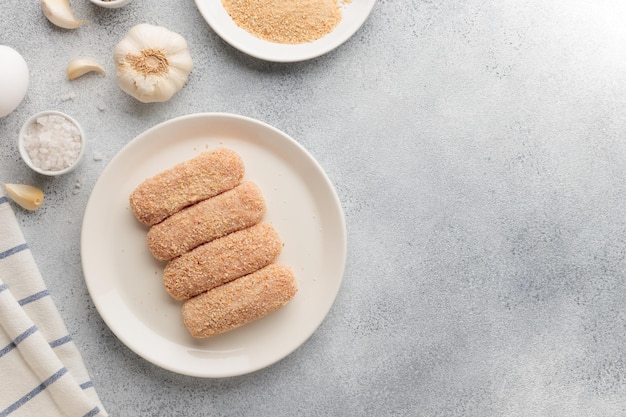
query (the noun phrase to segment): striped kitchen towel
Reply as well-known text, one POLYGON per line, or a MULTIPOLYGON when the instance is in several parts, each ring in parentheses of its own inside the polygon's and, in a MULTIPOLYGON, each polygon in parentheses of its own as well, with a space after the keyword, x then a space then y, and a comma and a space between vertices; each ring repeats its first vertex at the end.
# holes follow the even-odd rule
POLYGON ((46 288, 44 281, 21 231, 9 200, 0 188, 0 417, 37 416, 55 417, 60 416, 107 416, 86 370, 82 358, 46 288))

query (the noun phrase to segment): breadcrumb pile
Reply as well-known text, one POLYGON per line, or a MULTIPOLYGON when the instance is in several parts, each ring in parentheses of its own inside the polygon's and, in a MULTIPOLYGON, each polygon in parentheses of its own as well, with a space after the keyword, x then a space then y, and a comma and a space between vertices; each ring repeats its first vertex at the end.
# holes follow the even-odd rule
POLYGON ((272 42, 284 44, 300 44, 315 41, 332 32, 342 19, 341 5, 348 1, 326 0, 222 0, 223 7, 237 25, 256 37, 272 42))

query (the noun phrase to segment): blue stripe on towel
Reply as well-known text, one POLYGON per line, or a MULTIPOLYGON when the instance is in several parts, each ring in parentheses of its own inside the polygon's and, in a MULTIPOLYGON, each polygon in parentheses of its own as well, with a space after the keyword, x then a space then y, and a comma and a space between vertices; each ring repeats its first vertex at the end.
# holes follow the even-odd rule
POLYGON ((15 348, 21 342, 29 336, 36 332, 37 331, 37 327, 36 326, 32 326, 26 330, 21 334, 16 337, 13 341, 6 346, 4 348, 0 349, 0 357, 4 356, 6 354, 15 348))
POLYGON ((38 394, 40 393, 53 383, 63 376, 64 374, 68 372, 67 368, 63 367, 58 371, 43 382, 31 391, 14 403, 12 404, 4 410, 0 411, 0 417, 5 417, 32 399, 38 394))
POLYGON ((8 199, 9 198, 5 196, 1 196, 0 199, 0 204, 5 203, 9 201, 8 199))
POLYGON ((22 306, 35 301, 48 295, 49 295, 49 293, 47 289, 34 294, 33 294, 18 301, 19 305, 22 306))
POLYGON ((92 417, 97 415, 100 411, 98 407, 96 406, 86 414, 82 417, 92 417))
POLYGON ((1 283, 3 284, 0 284, 0 292, 4 291, 4 290, 8 289, 7 285, 5 283, 1 283))
POLYGON ((19 245, 0 253, 0 259, 3 259, 16 253, 24 250, 28 249, 28 245, 25 243, 19 245))
POLYGON ((72 341, 70 334, 50 342, 49 344, 51 348, 54 348, 62 345, 71 341, 72 341))
POLYGON ((85 382, 81 384, 80 383, 80 388, 84 390, 89 388, 93 387, 93 382, 90 380, 85 382))
POLYGON ((16 347, 15 343, 11 342, 8 345, 1 349, 0 350, 0 358, 12 350, 16 347))
POLYGON ((37 327, 33 325, 15 338, 12 342, 16 345, 20 343, 29 336, 37 331, 37 327))

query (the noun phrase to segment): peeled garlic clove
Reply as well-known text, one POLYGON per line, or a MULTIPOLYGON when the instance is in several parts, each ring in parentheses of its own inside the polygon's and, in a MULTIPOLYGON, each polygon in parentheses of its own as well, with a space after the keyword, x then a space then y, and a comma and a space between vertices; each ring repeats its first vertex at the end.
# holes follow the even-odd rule
POLYGON ((77 20, 74 16, 68 0, 41 0, 42 9, 44 14, 49 21, 59 27, 67 29, 73 29, 77 28, 85 22, 82 20, 77 20))
POLYGON ((4 184, 4 187, 9 197, 23 208, 31 211, 39 208, 43 202, 44 198, 44 195, 42 190, 34 186, 23 184, 4 184))
POLYGON ((98 72, 104 74, 105 72, 104 68, 100 66, 97 62, 87 58, 79 58, 71 61, 68 65, 66 70, 67 76, 71 81, 82 76, 90 72, 98 72))

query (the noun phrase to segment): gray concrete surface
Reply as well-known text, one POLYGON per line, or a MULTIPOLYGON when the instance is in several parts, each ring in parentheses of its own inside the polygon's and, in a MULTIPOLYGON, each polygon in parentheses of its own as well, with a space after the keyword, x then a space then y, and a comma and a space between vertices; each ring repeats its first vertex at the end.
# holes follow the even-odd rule
POLYGON ((51 292, 79 348, 101 398, 111 416, 568 416, 626 416, 626 3, 616 0, 378 1, 365 25, 344 45, 319 59, 293 64, 273 64, 248 57, 223 42, 203 20, 192 1, 149 2, 136 0, 122 10, 103 10, 86 1, 71 0, 75 13, 91 22, 76 32, 61 31, 45 21, 37 1, 4 0, 1 4, 0 43, 19 49, 31 67, 31 86, 19 110, 0 120, 0 181, 35 183, 46 191, 46 206, 34 213, 15 210, 51 292), (260 119, 292 135, 319 161, 338 191, 345 212, 350 250, 343 284, 333 309, 313 336, 291 355, 269 368, 241 377, 212 380, 177 375, 150 364, 125 347, 104 324, 88 295, 80 264, 80 225, 89 194, 108 161, 137 134, 174 116, 207 111, 231 112, 260 119), (196 65, 187 85, 172 101, 145 106, 124 95, 114 82, 111 49, 132 25, 143 22, 161 24, 186 36, 196 65), (52 108, 67 112, 83 123, 92 148, 80 170, 54 180, 32 174, 19 160, 15 141, 22 122, 34 112, 52 108), (109 75, 66 81, 65 64, 78 54, 102 58, 109 75))

